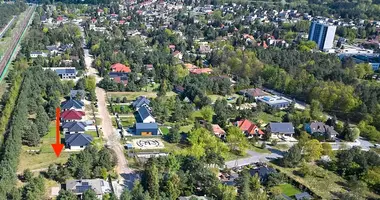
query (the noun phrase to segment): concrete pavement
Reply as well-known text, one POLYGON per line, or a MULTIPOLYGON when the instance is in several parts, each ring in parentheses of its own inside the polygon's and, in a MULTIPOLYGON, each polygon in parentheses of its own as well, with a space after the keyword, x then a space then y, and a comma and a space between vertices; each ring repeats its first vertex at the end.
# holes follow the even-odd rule
POLYGON ((226 167, 229 168, 245 166, 254 163, 263 162, 267 162, 274 159, 281 158, 283 157, 284 152, 280 151, 276 149, 268 148, 269 151, 271 151, 271 153, 259 153, 254 151, 248 150, 247 153, 249 156, 250 157, 238 159, 225 162, 226 167))

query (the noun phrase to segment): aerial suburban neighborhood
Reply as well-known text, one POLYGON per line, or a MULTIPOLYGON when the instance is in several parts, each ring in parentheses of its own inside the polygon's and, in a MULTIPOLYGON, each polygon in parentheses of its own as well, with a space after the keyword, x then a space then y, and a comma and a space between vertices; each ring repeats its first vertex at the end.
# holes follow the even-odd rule
POLYGON ((352 0, 270 0, 266 1, 226 0, 133 0, 31 1, 0 1, 0 200, 195 200, 340 199, 349 200, 380 199, 380 102, 380 1, 352 0))

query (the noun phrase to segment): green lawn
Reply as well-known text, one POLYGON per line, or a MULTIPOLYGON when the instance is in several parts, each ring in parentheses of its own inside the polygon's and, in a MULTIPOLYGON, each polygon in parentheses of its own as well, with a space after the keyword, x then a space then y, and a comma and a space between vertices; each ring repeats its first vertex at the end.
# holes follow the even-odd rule
POLYGON ((149 84, 145 87, 144 87, 140 90, 148 92, 152 92, 156 91, 159 87, 160 84, 156 83, 154 84, 149 84))
MULTIPOLYGON (((148 98, 153 98, 157 97, 157 92, 147 92, 142 91, 138 92, 107 92, 108 97, 116 98, 117 97, 127 97, 128 100, 135 100, 137 97, 142 96, 146 96, 148 98)), ((177 95, 177 94, 171 91, 166 93, 166 96, 173 96, 177 95)))
MULTIPOLYGON (((27 168, 32 169, 37 169, 49 167, 48 166, 53 163, 65 163, 70 155, 71 153, 66 152, 62 150, 61 156, 57 158, 50 144, 56 143, 55 132, 55 121, 51 122, 48 134, 41 138, 41 145, 37 147, 22 146, 21 150, 20 161, 18 168, 19 172, 27 168), (32 153, 26 152, 29 150, 40 150, 40 153, 32 153)), ((63 136, 61 134, 61 139, 63 136)))
POLYGON ((85 134, 87 134, 93 137, 94 138, 98 137, 97 134, 97 132, 95 131, 85 131, 85 134))
POLYGON ((184 126, 182 126, 180 128, 180 132, 182 132, 186 133, 190 132, 194 125, 192 124, 184 126))
POLYGON ((270 122, 282 122, 282 116, 286 114, 286 112, 282 111, 279 112, 275 114, 274 115, 263 112, 254 113, 254 117, 250 119, 253 121, 251 122, 262 124, 260 125, 268 124, 270 122))
POLYGON ((282 193, 290 197, 296 194, 302 193, 301 192, 301 191, 293 186, 294 185, 288 184, 282 184, 274 187, 279 188, 281 189, 282 193))
POLYGON ((169 133, 169 129, 165 126, 160 126, 162 127, 159 127, 163 135, 167 135, 169 133))
POLYGON ((267 149, 262 149, 260 146, 251 144, 248 148, 250 150, 260 153, 272 153, 267 149))
POLYGON ((134 125, 136 121, 136 119, 132 116, 130 117, 120 117, 121 123, 123 127, 130 127, 134 125))

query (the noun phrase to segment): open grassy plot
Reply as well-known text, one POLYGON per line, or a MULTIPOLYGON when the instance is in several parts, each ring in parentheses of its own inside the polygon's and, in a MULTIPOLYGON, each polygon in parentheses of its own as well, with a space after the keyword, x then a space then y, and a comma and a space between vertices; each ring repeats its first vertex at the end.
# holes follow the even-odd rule
MULTIPOLYGON (((118 97, 122 98, 123 97, 127 97, 128 100, 135 100, 137 97, 142 96, 146 96, 148 98, 153 98, 157 97, 157 92, 146 92, 143 91, 139 92, 109 92, 107 93, 108 97, 110 97, 114 98, 118 97)), ((166 93, 166 96, 173 96, 177 94, 171 91, 166 93)))
POLYGON ((93 137, 94 138, 98 137, 97 134, 97 132, 95 131, 85 131, 85 134, 87 134, 93 137))
POLYGON ((284 168, 277 165, 273 165, 273 167, 277 169, 281 172, 286 174, 289 177, 295 180, 304 185, 310 189, 315 193, 320 196, 324 199, 331 199, 338 198, 332 193, 336 193, 345 192, 345 190, 342 185, 341 183, 346 183, 346 180, 339 176, 334 173, 324 169, 317 166, 313 167, 320 172, 325 174, 325 176, 323 177, 310 176, 302 177, 298 176, 293 173, 299 169, 297 168, 284 168))
POLYGON ((228 103, 236 103, 236 99, 240 96, 238 94, 234 94, 225 96, 212 94, 213 95, 206 95, 212 100, 210 101, 215 102, 218 98, 222 99, 226 99, 228 103), (233 97, 232 99, 228 99, 232 97, 233 97))
MULTIPOLYGON (((68 158, 71 153, 66 152, 62 150, 61 156, 57 158, 51 146, 51 144, 55 143, 55 122, 53 121, 50 125, 49 133, 42 138, 41 139, 42 144, 38 147, 34 147, 22 146, 19 166, 18 167, 18 171, 22 171, 28 168, 32 170, 35 169, 47 168, 50 164, 55 163, 62 163, 66 162, 68 158), (35 152, 26 152, 31 150, 40 151, 39 153, 35 152)), ((63 137, 61 134, 61 138, 63 137)))
POLYGON ((153 92, 157 90, 158 89, 160 84, 156 83, 154 84, 149 84, 145 87, 144 87, 140 90, 147 92, 153 92))
POLYGON ((283 111, 280 112, 275 114, 274 115, 263 112, 261 112, 255 113, 253 118, 251 118, 253 123, 268 124, 270 122, 280 122, 282 121, 282 117, 287 113, 283 111))
POLYGON ((282 193, 283 193, 288 196, 290 197, 296 194, 302 193, 301 192, 301 191, 293 186, 294 185, 288 184, 283 184, 276 186, 276 187, 281 189, 282 193))
POLYGON ((184 126, 182 126, 180 128, 180 132, 182 132, 186 133, 190 132, 194 125, 192 124, 184 126))
POLYGON ((136 123, 136 119, 132 116, 130 117, 120 117, 121 123, 123 127, 130 127, 132 126, 136 123))

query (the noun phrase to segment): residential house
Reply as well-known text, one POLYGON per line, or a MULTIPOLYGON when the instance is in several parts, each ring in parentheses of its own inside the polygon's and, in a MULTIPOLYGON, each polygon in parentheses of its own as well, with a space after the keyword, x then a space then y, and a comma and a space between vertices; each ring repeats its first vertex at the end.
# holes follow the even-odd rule
POLYGON ((42 52, 31 52, 30 55, 31 58, 36 58, 40 56, 41 57, 48 57, 48 55, 46 53, 42 52))
POLYGON ((60 108, 61 106, 62 111, 71 110, 83 111, 84 109, 84 103, 82 101, 74 99, 69 99, 69 100, 62 102, 60 108))
POLYGON ((209 199, 203 196, 200 196, 192 195, 190 196, 182 196, 178 197, 178 200, 207 200, 209 199))
POLYGON ((215 135, 216 136, 220 138, 225 138, 226 132, 217 124, 212 124, 212 128, 213 132, 215 135))
POLYGON ((272 134, 272 135, 283 136, 293 137, 293 135, 295 132, 293 124, 291 122, 281 123, 276 122, 272 122, 268 124, 266 128, 266 131, 272 134))
POLYGON ((53 67, 51 68, 43 68, 46 69, 44 70, 49 69, 55 72, 56 72, 59 77, 64 80, 71 79, 75 79, 77 74, 77 72, 75 68, 76 67, 53 67))
POLYGON ((259 88, 250 88, 252 89, 248 89, 240 90, 238 93, 238 94, 243 95, 250 98, 254 98, 256 99, 260 97, 262 97, 267 95, 269 94, 265 92, 259 88))
POLYGON ((50 55, 58 53, 59 51, 58 47, 55 45, 48 45, 50 46, 46 46, 46 49, 49 51, 50 55))
POLYGON ((84 90, 71 90, 70 93, 70 98, 81 100, 82 100, 84 99, 86 94, 84 90))
POLYGON ((120 63, 116 63, 116 64, 111 65, 111 71, 114 72, 121 72, 130 73, 131 71, 130 67, 127 66, 120 63))
POLYGON ((212 51, 210 46, 208 45, 200 45, 199 49, 199 53, 204 54, 211 53, 211 51, 212 51))
POLYGON ((101 179, 83 179, 79 180, 68 180, 65 185, 66 187, 65 189, 72 192, 78 196, 82 197, 83 193, 87 190, 91 189, 95 191, 96 194, 98 199, 102 199, 104 195, 112 192, 111 187, 108 181, 101 179))
POLYGON ((134 107, 136 111, 140 109, 140 107, 145 106, 149 106, 150 102, 150 100, 149 100, 145 97, 141 96, 137 98, 132 104, 133 108, 134 107))
POLYGON ((138 113, 137 118, 137 122, 142 123, 154 123, 156 122, 154 118, 151 114, 148 106, 143 106, 139 108, 137 112, 138 113))
POLYGON ((260 130, 258 126, 254 124, 250 121, 246 119, 242 119, 242 120, 235 122, 234 125, 240 128, 241 131, 246 134, 246 136, 250 137, 257 136, 261 137, 265 133, 261 130, 260 130))
POLYGON ((331 138, 335 138, 338 134, 334 129, 334 127, 324 124, 326 123, 320 122, 312 122, 304 125, 305 131, 311 135, 320 134, 327 137, 331 138))
POLYGON ((290 104, 291 102, 292 101, 283 97, 273 96, 260 96, 262 97, 258 97, 257 100, 266 104, 273 108, 283 109, 288 107, 290 104))
POLYGON ((66 122, 62 123, 62 130, 64 134, 69 134, 84 133, 86 130, 86 126, 87 126, 85 122, 74 121, 72 122, 66 122))
POLYGON ((71 110, 67 110, 61 113, 61 119, 62 123, 65 122, 77 121, 81 121, 83 117, 84 115, 85 117, 85 113, 82 111, 71 110))
POLYGON ((306 192, 302 192, 304 193, 295 194, 295 196, 296 200, 309 200, 314 198, 308 193, 306 192))
POLYGON ((177 85, 175 87, 174 85, 173 91, 178 94, 182 94, 184 92, 185 88, 183 86, 177 85))
POLYGON ((264 166, 260 166, 260 167, 252 169, 251 168, 249 172, 251 176, 255 176, 257 174, 259 178, 261 183, 265 183, 268 179, 269 175, 273 173, 277 173, 275 169, 270 167, 264 166))
POLYGON ((91 144, 92 140, 93 140, 92 136, 82 133, 75 133, 73 134, 66 134, 65 137, 65 147, 66 149, 75 150, 82 150, 90 144, 91 144))
POLYGON ((172 53, 172 54, 174 58, 178 58, 180 60, 182 60, 183 56, 183 55, 180 51, 176 51, 172 53))
POLYGON ((128 83, 128 73, 124 72, 110 72, 109 75, 112 80, 117 83, 122 83, 125 87, 128 83))
POLYGON ((136 123, 135 126, 135 135, 148 136, 157 135, 159 134, 158 127, 157 123, 136 123))
POLYGON ((213 70, 210 68, 196 68, 198 69, 194 69, 190 71, 190 73, 195 74, 211 74, 213 70))

